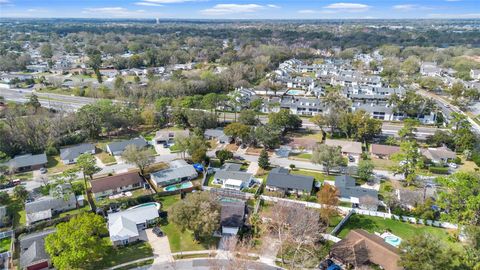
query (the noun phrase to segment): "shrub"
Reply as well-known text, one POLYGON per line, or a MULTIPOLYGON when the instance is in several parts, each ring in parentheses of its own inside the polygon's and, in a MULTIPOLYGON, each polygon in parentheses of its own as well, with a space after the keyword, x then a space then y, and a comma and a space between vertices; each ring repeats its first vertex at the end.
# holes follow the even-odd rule
POLYGON ((47 147, 45 151, 47 156, 53 156, 58 155, 59 152, 58 151, 54 146, 50 146, 48 147, 47 147))
POLYGON ((455 164, 461 164, 461 158, 457 156, 453 161, 455 164))
POLYGON ((449 172, 449 171, 448 167, 429 167, 429 171, 432 173, 441 174, 448 174, 449 172))

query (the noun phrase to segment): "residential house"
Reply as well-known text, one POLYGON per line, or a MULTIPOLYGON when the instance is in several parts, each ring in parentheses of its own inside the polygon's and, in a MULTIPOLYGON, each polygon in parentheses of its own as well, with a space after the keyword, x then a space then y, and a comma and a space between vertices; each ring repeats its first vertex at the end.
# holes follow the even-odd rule
POLYGON ((50 258, 45 249, 45 237, 55 232, 55 228, 29 234, 19 236, 20 256, 19 263, 20 269, 29 270, 36 270, 47 269, 51 267, 51 263, 50 258))
POLYGON ((374 102, 372 103, 381 102, 388 102, 391 96, 395 94, 395 95, 402 96, 405 94, 405 89, 403 88, 373 87, 375 86, 362 85, 360 86, 355 86, 344 88, 343 93, 346 97, 356 102, 361 102, 365 103, 374 102))
POLYGON ((64 164, 71 164, 76 163, 79 156, 86 153, 95 154, 95 146, 92 144, 88 143, 85 143, 77 145, 70 147, 60 149, 60 158, 64 164))
POLYGON ((198 174, 194 167, 183 160, 175 160, 170 163, 170 168, 166 169, 152 173, 151 178, 154 185, 158 187, 162 187, 178 183, 184 181, 192 180, 198 177, 198 174))
POLYGON ((115 194, 124 192, 136 189, 141 188, 144 181, 143 177, 140 176, 138 172, 128 172, 124 173, 95 179, 91 182, 91 191, 96 199, 97 199, 115 194))
POLYGON ((421 75, 425 76, 436 77, 440 77, 442 74, 442 69, 435 64, 436 63, 429 62, 425 62, 421 64, 420 71, 421 75))
POLYGON ((219 128, 215 129, 207 129, 205 130, 204 135, 205 139, 210 140, 215 139, 218 143, 222 144, 229 143, 233 140, 232 139, 230 136, 225 135, 223 129, 219 128))
POLYGON ((153 140, 157 144, 170 144, 174 143, 175 138, 182 137, 188 137, 190 133, 189 134, 189 130, 160 130, 158 131, 157 131, 155 136, 153 140))
POLYGON ((48 65, 46 64, 37 64, 35 65, 27 65, 26 68, 28 71, 41 73, 46 72, 49 70, 48 65))
POLYGON ((363 209, 372 210, 376 211, 378 204, 378 191, 374 189, 366 188, 356 185, 356 181, 353 177, 346 175, 335 176, 335 180, 334 184, 339 193, 340 200, 350 202, 357 205, 363 209))
POLYGON ((419 205, 424 203, 428 199, 435 200, 436 196, 436 188, 433 186, 426 186, 421 189, 416 190, 400 189, 395 190, 395 194, 400 205, 407 209, 412 210, 419 205))
POLYGON ((345 238, 331 246, 330 254, 332 257, 342 263, 355 269, 363 269, 364 267, 368 267, 372 264, 377 265, 386 270, 400 270, 404 268, 398 266, 398 262, 400 259, 399 250, 393 246, 387 243, 380 237, 374 234, 371 234, 364 230, 358 229, 350 231, 345 238))
POLYGON ((114 246, 123 245, 141 240, 146 238, 140 236, 146 228, 157 220, 159 216, 158 210, 156 205, 153 204, 135 208, 131 208, 123 211, 108 214, 108 227, 110 238, 114 246))
POLYGON ((362 110, 370 114, 372 118, 387 121, 399 121, 405 118, 405 114, 402 112, 395 112, 393 107, 387 103, 382 102, 382 103, 373 102, 369 103, 359 102, 354 102, 352 105, 352 111, 362 110))
POLYGON ((290 174, 288 169, 279 167, 272 169, 267 178, 266 189, 270 191, 280 191, 284 193, 307 194, 311 194, 313 187, 314 182, 314 178, 311 176, 294 175, 290 174))
POLYGON ((245 202, 241 201, 236 201, 232 202, 220 202, 221 208, 221 218, 220 222, 221 230, 222 235, 237 235, 239 231, 244 225, 245 220, 246 208, 245 202))
POLYGON ((25 203, 26 221, 28 226, 36 222, 49 219, 56 214, 76 208, 77 206, 75 195, 72 193, 68 195, 66 199, 61 196, 51 196, 53 195, 44 196, 31 202, 25 203))
POLYGON ((359 160, 358 159, 362 153, 362 144, 359 142, 340 140, 330 139, 326 139, 325 144, 329 146, 340 147, 343 155, 349 155, 353 157, 357 160, 359 160))
POLYGON ((471 69, 470 72, 470 77, 474 80, 480 80, 480 69, 471 69))
POLYGON ((290 78, 286 80, 286 84, 287 88, 298 89, 302 89, 308 91, 314 90, 312 89, 315 88, 315 82, 313 78, 309 77, 293 77, 295 78, 290 78))
POLYGON ((300 98, 288 96, 285 96, 281 98, 272 98, 267 100, 264 104, 262 108, 262 112, 267 113, 280 111, 282 109, 289 110, 291 114, 301 115, 312 116, 323 113, 326 109, 325 105, 320 99, 316 98, 300 98))
POLYGON ((99 71, 101 75, 109 78, 113 78, 119 74, 119 71, 113 68, 100 68, 99 71))
POLYGON ((128 140, 114 142, 107 144, 106 149, 107 152, 112 155, 120 155, 123 153, 127 146, 131 145, 135 145, 136 147, 141 148, 146 147, 148 144, 146 140, 142 137, 141 136, 136 138, 128 140))
POLYGON ((400 151, 400 147, 396 146, 385 145, 377 144, 372 144, 371 146, 370 153, 377 158, 384 159, 389 159, 391 156, 392 155, 400 151))
POLYGON ((2 165, 6 166, 15 170, 15 172, 22 172, 26 171, 37 170, 44 167, 47 163, 47 157, 45 153, 41 153, 43 154, 37 154, 35 155, 31 154, 27 154, 16 156, 8 161, 0 165, 2 165))
POLYGON ((217 171, 214 176, 213 183, 216 184, 222 185, 222 188, 229 189, 240 190, 244 188, 248 188, 252 182, 252 174, 246 172, 240 171, 240 164, 226 163, 222 169, 217 171))
POLYGON ((438 165, 443 165, 456 158, 456 153, 451 150, 445 146, 441 146, 443 147, 422 149, 421 151, 423 156, 430 160, 434 163, 438 165))

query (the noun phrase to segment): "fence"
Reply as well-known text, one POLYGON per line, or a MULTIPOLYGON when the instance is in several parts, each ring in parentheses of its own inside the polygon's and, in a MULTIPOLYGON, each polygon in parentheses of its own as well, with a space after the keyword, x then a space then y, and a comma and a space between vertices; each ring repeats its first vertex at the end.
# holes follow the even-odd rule
POLYGON ((350 217, 354 212, 355 211, 350 211, 336 226, 330 233, 331 235, 336 236, 343 226, 348 220, 350 217))
POLYGON ((242 191, 233 190, 218 188, 210 187, 206 186, 202 186, 203 191, 204 190, 212 192, 211 193, 220 197, 226 197, 239 199, 244 200, 252 199, 255 195, 251 193, 241 192, 242 191))
MULTIPOLYGON (((441 228, 454 229, 458 229, 458 225, 446 222, 427 220, 419 219, 414 217, 404 216, 399 216, 384 212, 373 211, 356 208, 340 207, 340 206, 336 208, 342 213, 347 214, 351 211, 356 214, 363 215, 379 217, 398 220, 415 224, 421 224, 428 225, 441 228)), ((323 204, 302 201, 298 201, 294 200, 275 197, 271 197, 263 195, 261 195, 260 198, 266 201, 276 202, 281 201, 290 203, 294 203, 301 204, 307 207, 319 209, 327 206, 321 205, 323 204)))

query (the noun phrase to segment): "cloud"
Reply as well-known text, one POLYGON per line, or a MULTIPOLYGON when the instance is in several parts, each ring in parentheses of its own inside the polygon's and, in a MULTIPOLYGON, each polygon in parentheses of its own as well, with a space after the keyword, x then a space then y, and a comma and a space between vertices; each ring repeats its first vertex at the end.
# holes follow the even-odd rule
POLYGON ((147 2, 157 4, 164 4, 179 3, 190 2, 194 2, 203 1, 201 0, 144 0, 141 2, 147 2))
POLYGON ((0 6, 14 6, 10 0, 0 0, 0 6))
POLYGON ((202 10, 199 12, 205 15, 219 16, 224 15, 235 14, 248 13, 252 13, 269 8, 278 8, 278 6, 274 5, 266 5, 266 6, 255 4, 218 4, 214 6, 214 7, 202 10))
POLYGON ((412 4, 403 4, 399 5, 395 5, 394 4, 393 9, 400 10, 410 10, 414 9, 418 7, 418 5, 412 4))
POLYGON ((306 10, 299 10, 298 13, 303 14, 313 14, 318 13, 318 11, 309 9, 304 9, 306 10))
POLYGON ((121 7, 100 7, 98 8, 84 8, 82 12, 82 13, 86 14, 95 15, 107 15, 115 17, 136 17, 140 16, 144 14, 145 10, 129 10, 125 8, 121 7))
POLYGON ((136 2, 135 5, 144 6, 153 6, 157 7, 162 6, 164 5, 156 3, 148 2, 136 2))
POLYGON ((333 3, 325 7, 326 9, 335 10, 346 12, 362 12, 366 11, 371 7, 369 6, 364 4, 356 3, 345 3, 339 2, 341 3, 333 3))

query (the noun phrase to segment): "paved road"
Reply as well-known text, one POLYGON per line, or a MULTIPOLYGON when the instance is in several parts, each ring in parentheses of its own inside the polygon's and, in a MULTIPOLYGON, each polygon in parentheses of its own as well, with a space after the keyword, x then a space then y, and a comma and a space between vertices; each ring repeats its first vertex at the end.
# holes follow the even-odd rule
MULTIPOLYGON (((224 260, 212 259, 200 258, 202 259, 195 259, 181 260, 173 262, 164 263, 156 264, 149 266, 134 268, 137 270, 195 270, 209 270, 214 268, 217 269, 233 270, 240 269, 232 266, 228 260, 224 260)), ((277 267, 265 264, 259 262, 255 262, 249 261, 246 269, 242 267, 241 269, 262 270, 277 270, 282 268, 277 267)))

